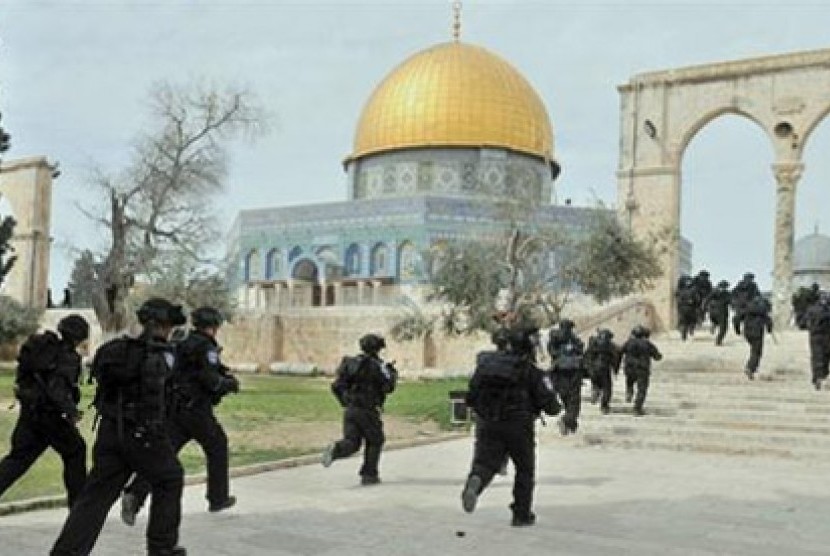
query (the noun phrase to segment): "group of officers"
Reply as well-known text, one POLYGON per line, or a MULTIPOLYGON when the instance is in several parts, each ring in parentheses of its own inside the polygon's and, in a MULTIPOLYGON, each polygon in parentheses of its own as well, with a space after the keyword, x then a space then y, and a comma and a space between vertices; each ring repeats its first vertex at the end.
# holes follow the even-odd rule
MULTIPOLYGON (((187 550, 178 545, 184 472, 176 454, 189 440, 197 440, 207 456, 209 512, 231 508, 237 500, 228 491, 228 440, 212 409, 226 394, 239 391, 239 383, 221 362, 216 334, 224 319, 216 309, 203 307, 191 312, 192 331, 182 340, 171 343, 171 334, 187 320, 181 306, 160 298, 150 298, 138 309, 139 335, 118 337, 100 346, 92 361, 90 376, 97 383, 94 404, 97 430, 91 470, 86 471, 86 446, 79 432, 81 359, 76 349, 89 336, 89 324, 79 315, 70 315, 58 322, 57 333, 49 331, 30 337, 19 352, 16 385, 20 413, 12 435, 10 452, 0 463, 0 496, 51 446, 63 459, 69 514, 50 554, 64 556, 88 555, 92 550, 110 509, 120 495, 122 520, 131 526, 148 495, 152 494, 147 533, 147 553, 151 556, 184 556, 187 550)), ((532 502, 535 477, 535 420, 542 414, 561 415, 557 423, 561 435, 573 434, 578 428, 583 380, 590 379, 592 403, 599 403, 602 414, 610 413, 614 375, 624 368, 626 402, 633 402, 633 415, 643 415, 653 361, 663 358, 645 326, 636 325, 623 345, 615 344, 611 330, 599 329, 586 344, 575 334, 573 322, 563 318, 549 336, 546 347, 552 364, 544 371, 537 366, 538 328, 513 323, 504 324, 491 335, 495 349, 478 353, 465 401, 476 419, 476 437, 471 468, 461 493, 462 509, 472 513, 481 494, 510 457, 515 467, 511 525, 521 527, 535 524, 532 502)), ((380 484, 379 461, 384 441, 382 409, 387 396, 395 390, 398 374, 393 363, 384 361, 379 354, 386 346, 383 336, 368 333, 359 340, 361 354, 341 360, 331 390, 343 408, 343 438, 327 446, 320 458, 325 468, 365 447, 359 474, 363 485, 380 484)), ((704 295, 709 272, 703 271, 693 279, 683 278, 676 291, 683 339, 708 315, 717 329, 716 344, 722 344, 730 306, 734 310, 733 327, 751 343, 746 373, 753 379, 761 356, 764 332, 773 330, 768 305, 748 272, 732 291, 724 280, 704 295)), ((815 287, 795 294, 796 324, 809 330, 814 385, 819 390, 830 369, 830 296, 815 287)))
POLYGON ((634 401, 633 414, 642 415, 651 374, 651 361, 661 359, 662 355, 649 338, 650 331, 642 325, 634 326, 629 337, 621 347, 613 341, 613 333, 607 329, 601 329, 589 339, 587 348, 574 331, 574 322, 563 318, 551 332, 546 347, 551 359, 551 367, 545 371, 536 366, 536 345, 538 341, 538 330, 533 327, 515 325, 498 329, 491 335, 495 350, 482 352, 477 355, 476 366, 469 383, 466 402, 473 412, 476 423, 476 437, 472 464, 461 494, 462 509, 473 513, 479 497, 509 457, 515 466, 511 525, 519 527, 533 525, 536 517, 532 510, 535 469, 535 421, 542 413, 559 416, 558 427, 563 436, 577 431, 581 402, 581 387, 585 379, 591 379, 593 403, 599 402, 603 414, 609 413, 614 376, 622 365, 626 379, 626 402, 634 401))
POLYGON ((216 512, 232 507, 237 500, 229 493, 227 436, 212 409, 226 394, 239 391, 239 383, 222 363, 215 337, 224 317, 213 307, 201 307, 190 313, 192 328, 183 340, 170 342, 174 329, 187 323, 182 307, 162 298, 150 298, 136 311, 141 333, 117 337, 101 345, 93 357, 89 378, 97 383, 94 400, 96 437, 89 474, 86 468, 86 445, 77 427, 84 412, 78 409, 81 398, 81 358, 76 349, 89 337, 89 325, 79 314, 68 315, 57 324, 57 333, 49 331, 31 336, 20 349, 15 385, 20 411, 12 436, 10 452, 0 462, 0 497, 50 446, 62 457, 69 514, 49 554, 64 556, 87 556, 92 550, 112 505, 121 497, 121 518, 131 526, 148 495, 152 494, 147 531, 147 554, 151 556, 184 556, 187 551, 178 544, 184 471, 176 455, 189 440, 197 440, 207 457, 207 498, 209 511, 216 512))

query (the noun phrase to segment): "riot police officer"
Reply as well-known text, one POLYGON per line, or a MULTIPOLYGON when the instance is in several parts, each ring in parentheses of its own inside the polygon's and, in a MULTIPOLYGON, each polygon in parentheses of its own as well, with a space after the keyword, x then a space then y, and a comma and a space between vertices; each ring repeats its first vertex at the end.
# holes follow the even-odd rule
POLYGON ((750 347, 750 354, 745 369, 745 373, 750 380, 754 378, 759 366, 763 351, 764 335, 765 331, 772 333, 773 324, 769 314, 770 310, 769 302, 759 294, 746 304, 738 322, 738 327, 742 326, 744 336, 750 347))
POLYGON ((682 340, 685 341, 689 335, 693 335, 698 319, 701 300, 696 289, 693 281, 690 279, 682 283, 681 287, 675 293, 678 316, 678 324, 680 331, 682 340))
POLYGON ((491 481, 505 458, 509 456, 513 461, 516 472, 514 481, 511 526, 534 525, 536 517, 532 510, 532 502, 535 472, 535 420, 542 410, 551 415, 558 415, 560 408, 552 383, 531 361, 530 355, 533 349, 532 329, 518 329, 511 332, 508 352, 491 352, 478 358, 475 371, 470 381, 466 400, 477 416, 477 429, 472 466, 461 495, 463 509, 468 513, 474 511, 479 496, 491 481))
MULTIPOLYGON (((199 444, 207 459, 207 498, 210 512, 217 512, 232 507, 237 499, 229 494, 228 440, 225 431, 216 418, 213 408, 226 394, 239 391, 239 381, 227 372, 227 368, 220 362, 220 349, 215 338, 224 319, 220 312, 212 307, 200 307, 191 313, 191 321, 194 328, 176 348, 176 365, 173 376, 175 407, 168 420, 169 435, 174 450, 178 453, 184 445, 193 439, 199 444)), ((138 474, 125 489, 121 501, 121 518, 127 525, 134 525, 136 516, 150 491, 150 484, 138 474)))
POLYGON ((805 318, 806 313, 811 306, 820 300, 821 294, 820 287, 817 283, 813 283, 810 288, 800 287, 796 292, 792 294, 791 300, 794 316, 795 323, 798 328, 804 330, 809 328, 805 318))
POLYGON ((552 330, 548 344, 548 352, 551 358, 551 379, 557 394, 563 405, 564 412, 557 423, 561 435, 565 435, 575 433, 578 427, 578 419, 581 408, 581 389, 585 371, 583 362, 584 346, 583 341, 574 333, 574 322, 568 319, 561 319, 558 329, 552 330))
POLYGON ((50 554, 57 556, 87 555, 91 552, 113 503, 131 475, 136 472, 150 482, 153 498, 147 530, 147 552, 149 556, 184 556, 187 550, 177 545, 181 515, 181 497, 183 486, 183 470, 170 443, 165 422, 168 399, 167 384, 175 359, 168 339, 174 326, 187 322, 181 307, 161 298, 151 298, 144 302, 136 313, 143 330, 138 337, 122 336, 104 344, 96 351, 91 371, 97 382, 95 404, 100 420, 93 455, 93 464, 85 486, 72 508, 50 554))
POLYGON ((20 412, 11 439, 11 451, 0 463, 0 496, 31 467, 47 448, 51 447, 61 456, 64 469, 63 477, 69 506, 74 504, 86 479, 86 443, 76 427, 82 413, 76 408, 80 398, 79 379, 81 371, 81 359, 76 349, 89 336, 89 326, 84 318, 76 314, 72 314, 58 321, 57 330, 61 337, 50 331, 31 336, 20 349, 15 384, 15 394, 20 403, 20 412))
POLYGON ((825 292, 820 295, 818 303, 814 303, 803 315, 803 323, 809 331, 809 342, 811 361, 812 383, 816 390, 821 390, 822 381, 827 378, 830 367, 830 292, 825 292))
POLYGON ((633 412, 634 416, 641 416, 645 414, 643 407, 647 394, 650 382, 651 364, 652 359, 658 361, 662 359, 662 355, 654 344, 649 339, 650 333, 649 329, 639 324, 632 329, 630 338, 624 343, 621 349, 624 365, 624 372, 626 379, 626 402, 634 401, 633 412), (634 391, 636 385, 636 398, 634 391))
POLYGON ((600 402, 600 409, 603 414, 610 414, 610 401, 612 396, 613 384, 612 374, 618 374, 621 358, 620 348, 613 341, 613 332, 607 329, 600 329, 595 336, 590 337, 584 358, 586 368, 592 384, 592 394, 591 399, 592 403, 600 402))
POLYGON ((731 300, 734 313, 733 318, 733 324, 736 335, 741 335, 741 323, 750 302, 755 298, 761 295, 760 291, 757 285, 754 281, 754 273, 748 272, 743 275, 741 280, 736 284, 731 293, 731 300))
POLYGON ((702 324, 705 318, 706 312, 705 300, 710 296, 713 291, 713 286, 710 278, 710 274, 707 270, 703 269, 692 279, 692 285, 697 295, 697 299, 699 300, 698 315, 698 319, 697 324, 702 324))
POLYGON ((710 320, 716 331, 715 345, 721 346, 729 324, 729 308, 731 304, 731 294, 729 290, 729 283, 725 280, 721 280, 718 284, 716 289, 711 293, 705 302, 706 309, 709 315, 710 320))
POLYGON ((344 357, 336 371, 336 378, 331 387, 333 393, 344 409, 343 426, 343 438, 329 445, 322 453, 321 462, 324 467, 329 467, 335 459, 345 458, 357 452, 365 440, 364 460, 359 472, 362 485, 374 485, 380 483, 378 464, 385 439, 381 417, 381 411, 387 395, 395 390, 398 374, 392 363, 385 362, 379 357, 379 352, 386 347, 385 338, 374 334, 368 334, 360 338, 359 345, 362 353, 354 357, 344 357))

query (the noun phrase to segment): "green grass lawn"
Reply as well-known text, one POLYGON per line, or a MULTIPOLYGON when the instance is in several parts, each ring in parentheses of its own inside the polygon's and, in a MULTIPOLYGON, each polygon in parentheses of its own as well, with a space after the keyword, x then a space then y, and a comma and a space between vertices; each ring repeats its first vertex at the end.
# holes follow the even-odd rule
MULTIPOLYGON (((241 376, 242 392, 225 398, 217 413, 230 439, 231 465, 235 466, 274 460, 319 451, 329 438, 337 437, 342 411, 329 389, 331 378, 252 376, 241 376)), ((397 391, 388 398, 385 413, 388 418, 411 423, 430 423, 433 428, 450 429, 448 391, 466 388, 466 380, 462 379, 410 381, 400 383, 397 391)), ((49 450, 1 499, 0 503, 46 495, 63 494, 60 458, 49 450)), ((17 409, 8 410, 12 401, 13 374, 0 371, 0 456, 6 454, 9 448, 9 439, 17 417, 17 409)), ((204 458, 197 446, 192 442, 182 452, 181 459, 188 473, 203 472, 204 458)), ((94 410, 89 410, 80 427, 91 450, 93 434, 91 428, 94 410)), ((84 410, 92 398, 93 387, 85 386, 81 406, 84 410)))

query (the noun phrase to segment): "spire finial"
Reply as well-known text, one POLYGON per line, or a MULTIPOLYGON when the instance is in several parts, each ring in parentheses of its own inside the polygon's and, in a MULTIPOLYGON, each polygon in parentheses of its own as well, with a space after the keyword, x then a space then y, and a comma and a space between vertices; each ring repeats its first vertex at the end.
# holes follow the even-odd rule
POLYGON ((462 2, 459 0, 457 0, 452 3, 453 15, 453 21, 452 32, 454 41, 457 42, 460 40, 461 30, 461 16, 462 2))

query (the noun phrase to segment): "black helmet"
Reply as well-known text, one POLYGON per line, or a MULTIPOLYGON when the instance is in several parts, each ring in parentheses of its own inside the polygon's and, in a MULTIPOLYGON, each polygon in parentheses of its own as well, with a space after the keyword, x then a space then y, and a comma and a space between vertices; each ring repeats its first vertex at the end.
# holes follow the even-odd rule
POLYGON ((504 327, 500 327, 491 334, 491 342, 495 345, 500 349, 504 349, 509 345, 510 341, 510 334, 508 329, 504 327))
POLYGON ((63 318, 58 322, 57 329, 63 338, 78 344, 89 338, 89 326, 87 322, 82 316, 73 313, 63 318))
POLYGON ((637 325, 631 330, 631 335, 636 338, 647 338, 651 332, 646 327, 641 325, 637 325))
POLYGON ((748 272, 743 275, 743 280, 746 281, 753 281, 755 277, 753 273, 749 272, 748 272))
POLYGON ((704 269, 702 270, 700 270, 698 274, 700 276, 709 277, 710 275, 709 271, 704 269))
POLYGON ((139 321, 142 325, 146 325, 152 322, 163 324, 168 324, 174 326, 180 326, 188 322, 181 305, 175 305, 165 299, 156 297, 146 300, 141 306, 136 313, 139 321))
POLYGON ((720 280, 718 284, 718 288, 723 289, 728 289, 729 287, 729 282, 726 280, 720 280))
POLYGON ((614 335, 612 331, 608 329, 597 329, 597 336, 599 340, 605 341, 609 341, 613 339, 614 335))
POLYGON ((813 282, 811 286, 811 290, 815 292, 819 292, 820 290, 820 286, 818 283, 814 282, 813 282))
POLYGON ((574 327, 574 323, 572 320, 568 319, 561 319, 559 323, 559 328, 562 329, 573 329, 574 327))
POLYGON ((520 354, 529 354, 533 352, 534 348, 533 335, 538 332, 538 328, 525 326, 523 327, 517 327, 509 331, 509 344, 512 352, 520 354))
POLYGON ((359 346, 362 351, 367 354, 375 354, 386 347, 385 339, 381 336, 374 334, 366 334, 359 339, 359 346))
POLYGON ((223 315, 215 308, 207 306, 203 306, 193 311, 190 316, 193 326, 198 329, 221 326, 224 321, 223 315))

